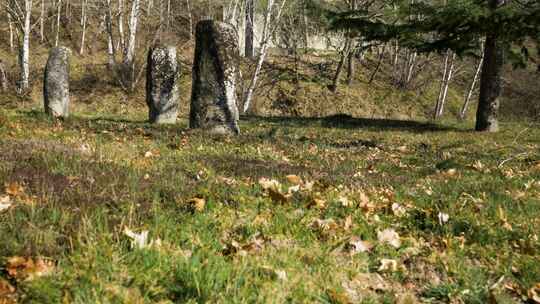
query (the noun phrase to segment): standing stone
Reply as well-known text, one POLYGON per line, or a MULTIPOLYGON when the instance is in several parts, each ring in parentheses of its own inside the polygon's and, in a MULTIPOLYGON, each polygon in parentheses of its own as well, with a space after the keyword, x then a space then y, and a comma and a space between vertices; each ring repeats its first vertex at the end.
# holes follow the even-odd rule
POLYGON ((70 49, 63 47, 56 47, 50 50, 48 61, 46 65, 44 77, 44 104, 46 113, 55 117, 66 117, 70 114, 68 110, 70 95, 69 94, 69 71, 70 67, 69 60, 71 53, 70 49))
POLYGON ((210 20, 203 20, 196 25, 196 44, 192 78, 193 76, 190 116, 190 127, 206 129, 212 133, 222 134, 229 133, 239 134, 238 115, 235 92, 237 68, 238 48, 235 31, 232 25, 210 20))
POLYGON ((149 120, 151 123, 166 124, 171 124, 176 122, 178 107, 178 101, 179 97, 177 80, 179 71, 177 59, 176 48, 171 46, 166 47, 158 46, 150 49, 148 54, 147 65, 146 99, 149 110, 149 120))

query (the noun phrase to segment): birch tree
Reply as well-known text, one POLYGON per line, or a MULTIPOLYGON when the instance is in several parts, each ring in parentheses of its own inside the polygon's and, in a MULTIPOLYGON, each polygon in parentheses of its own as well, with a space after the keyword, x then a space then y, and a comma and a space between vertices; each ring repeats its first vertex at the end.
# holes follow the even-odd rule
POLYGON ((88 0, 82 0, 81 7, 81 24, 82 30, 80 47, 79 54, 82 55, 84 54, 85 41, 86 35, 86 28, 88 16, 88 0))
POLYGON ((139 18, 140 0, 133 0, 131 8, 130 16, 129 21, 129 34, 127 43, 124 48, 124 64, 127 66, 131 66, 133 63, 135 52, 136 41, 137 27, 139 18))
POLYGON ((433 118, 436 119, 442 116, 444 111, 444 108, 448 91, 449 85, 454 73, 455 54, 449 50, 445 55, 444 66, 441 80, 440 85, 439 93, 434 112, 433 118))
POLYGON ((468 90, 462 107, 459 114, 459 119, 461 120, 465 119, 466 113, 475 88, 478 81, 479 77, 482 67, 484 59, 484 46, 482 43, 481 52, 481 57, 477 65, 473 79, 470 86, 468 90))
POLYGON ((20 76, 18 84, 18 90, 20 94, 29 89, 29 81, 30 71, 29 67, 30 49, 30 37, 32 28, 31 26, 32 0, 8 0, 6 8, 12 20, 13 20, 18 33, 18 59, 20 70, 20 76))
POLYGON ((252 102, 254 91, 257 85, 259 75, 266 57, 272 35, 278 26, 282 12, 287 0, 281 0, 281 3, 277 3, 273 0, 268 0, 266 9, 264 13, 264 18, 263 29, 260 42, 260 50, 257 57, 257 63, 246 91, 244 95, 244 101, 243 112, 247 112, 252 102))
MULTIPOLYGON (((254 58, 255 55, 254 48, 254 0, 246 0, 245 19, 245 49, 244 53, 246 58, 254 58)), ((272 3, 270 3, 274 1, 269 1, 269 8, 272 3)), ((266 23, 266 17, 265 20, 266 23)), ((268 11, 267 14, 268 16, 268 11)))

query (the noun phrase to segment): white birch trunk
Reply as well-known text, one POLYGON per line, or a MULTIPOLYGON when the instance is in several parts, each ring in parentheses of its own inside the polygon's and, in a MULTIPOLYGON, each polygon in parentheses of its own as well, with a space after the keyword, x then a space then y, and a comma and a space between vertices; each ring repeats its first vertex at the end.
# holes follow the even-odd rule
POLYGON ((448 51, 445 60, 445 65, 443 77, 441 81, 441 86, 439 94, 439 97, 434 115, 434 119, 441 117, 443 114, 447 95, 450 82, 453 76, 454 66, 456 53, 452 53, 451 58, 450 55, 451 51, 448 51))
POLYGON ((125 44, 124 25, 124 0, 118 0, 118 23, 119 41, 118 41, 120 50, 121 49, 125 49, 125 44))
POLYGON ((193 39, 193 17, 191 7, 190 0, 186 0, 186 4, 188 13, 189 23, 189 38, 191 42, 193 39))
POLYGON ((31 32, 31 18, 32 0, 25 0, 24 23, 23 30, 22 45, 19 51, 19 58, 21 70, 20 71, 20 77, 19 92, 23 92, 29 89, 29 73, 30 75, 29 66, 30 38, 31 32))
POLYGON ((113 20, 112 17, 112 13, 111 0, 106 0, 107 8, 106 6, 105 18, 105 22, 107 37, 107 43, 108 49, 107 47, 108 57, 108 68, 112 70, 115 64, 115 49, 113 35, 113 28, 112 24, 113 20))
POLYGON ((59 41, 60 22, 61 12, 61 0, 59 0, 57 4, 58 5, 57 10, 57 21, 56 28, 55 43, 55 47, 58 47, 59 41))
POLYGON ((9 34, 9 38, 10 50, 13 51, 14 47, 14 36, 13 25, 11 19, 12 18, 10 14, 8 12, 8 16, 9 34))
POLYGON ((252 76, 251 80, 246 93, 245 93, 243 110, 244 114, 249 108, 252 102, 253 94, 257 84, 259 75, 263 64, 266 57, 268 47, 272 32, 277 27, 284 7, 286 3, 286 0, 283 0, 280 6, 278 6, 274 20, 272 20, 272 16, 274 4, 274 0, 268 0, 267 9, 265 13, 265 18, 263 26, 263 33, 262 33, 260 50, 255 71, 252 76), (271 20, 274 26, 272 29, 270 26, 271 20))
POLYGON ((139 8, 140 0, 134 0, 132 4, 129 22, 129 35, 128 39, 127 44, 124 50, 124 61, 127 65, 131 65, 134 59, 136 42, 137 24, 138 26, 139 8))
POLYGON ((484 59, 484 55, 483 46, 481 51, 482 55, 478 64, 474 75, 473 80, 467 94, 463 105, 460 111, 459 117, 462 121, 465 118, 468 106, 469 106, 471 98, 479 78, 479 77, 482 67, 484 59))
POLYGON ((44 42, 44 30, 45 12, 45 0, 41 0, 41 5, 40 22, 40 41, 43 42, 44 42))
POLYGON ((87 11, 86 7, 88 2, 88 0, 83 0, 81 6, 82 4, 81 20, 82 30, 81 43, 80 48, 80 52, 79 50, 80 55, 83 55, 84 53, 85 39, 86 33, 87 15, 87 11))

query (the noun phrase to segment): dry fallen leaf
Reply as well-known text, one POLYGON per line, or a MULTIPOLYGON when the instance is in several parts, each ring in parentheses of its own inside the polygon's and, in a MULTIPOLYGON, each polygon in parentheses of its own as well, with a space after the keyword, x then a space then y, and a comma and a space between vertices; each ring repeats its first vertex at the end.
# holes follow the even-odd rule
POLYGON ((7 195, 3 196, 0 196, 0 212, 4 211, 8 209, 12 206, 11 198, 7 195))
POLYGON ((14 293, 15 292, 15 288, 6 280, 2 278, 0 278, 0 301, 2 298, 14 293))
POLYGON ((317 198, 313 198, 311 203, 310 203, 309 207, 314 207, 319 209, 323 209, 326 208, 326 204, 327 204, 325 200, 317 198))
POLYGON ((478 171, 482 171, 484 169, 484 165, 483 164, 480 160, 476 160, 472 165, 473 168, 478 171))
POLYGON ((273 179, 263 178, 265 177, 261 178, 260 178, 258 182, 264 190, 267 190, 273 188, 273 189, 277 189, 281 187, 281 184, 277 181, 273 179))
POLYGON ((16 182, 11 182, 13 183, 6 184, 5 187, 5 192, 10 195, 16 197, 20 196, 24 194, 24 189, 20 184, 16 182))
POLYGON ((388 244, 396 248, 400 248, 401 244, 400 238, 397 232, 393 229, 388 228, 382 231, 378 231, 377 233, 378 241, 383 244, 388 244))
POLYGON ((405 215, 407 211, 406 208, 397 203, 393 203, 391 207, 393 214, 398 217, 401 217, 405 215))
POLYGON ((353 225, 353 223, 352 216, 350 215, 345 218, 343 226, 344 230, 350 230, 353 225))
POLYGON ((527 294, 530 300, 531 300, 535 303, 540 303, 540 283, 536 283, 535 285, 528 290, 527 294))
POLYGON ((370 251, 373 247, 373 246, 374 245, 367 241, 362 240, 360 237, 354 236, 349 240, 349 244, 351 249, 351 253, 355 254, 356 253, 366 252, 370 251))
POLYGON ((32 259, 18 256, 14 256, 7 260, 6 269, 9 275, 19 280, 23 279, 26 280, 32 280, 37 277, 48 275, 52 273, 55 267, 53 262, 45 260, 41 258, 32 259))
POLYGON ((192 199, 188 201, 188 204, 195 210, 199 212, 201 212, 205 209, 206 201, 202 198, 192 198, 192 199))
POLYGON ((131 248, 134 249, 136 248, 139 249, 147 248, 149 244, 148 241, 148 232, 149 231, 145 230, 140 233, 133 232, 132 230, 126 227, 124 229, 124 234, 131 239, 131 248))
POLYGON ((334 220, 332 219, 324 219, 326 220, 320 219, 316 219, 311 223, 311 227, 317 229, 324 231, 334 230, 338 228, 338 226, 334 220))
POLYGON ((438 215, 439 224, 442 226, 443 225, 449 221, 449 214, 441 212, 439 212, 438 215))
POLYGON ((353 205, 352 201, 350 201, 347 197, 343 196, 339 196, 337 200, 343 207, 349 207, 353 205))
POLYGON ((296 175, 287 175, 286 178, 289 182, 290 183, 296 185, 302 185, 303 183, 302 179, 296 175))
POLYGON ((382 271, 395 272, 397 271, 398 265, 397 261, 392 259, 381 259, 381 264, 379 268, 378 267, 378 271, 382 271))
POLYGON ((287 281, 287 275, 285 271, 283 270, 276 270, 269 266, 263 266, 259 268, 263 273, 274 279, 278 279, 282 281, 287 281))

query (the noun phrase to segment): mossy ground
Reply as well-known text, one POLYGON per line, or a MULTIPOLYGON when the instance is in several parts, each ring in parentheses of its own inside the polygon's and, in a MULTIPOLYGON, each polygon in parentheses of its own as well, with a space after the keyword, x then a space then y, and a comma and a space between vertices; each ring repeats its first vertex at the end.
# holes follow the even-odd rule
POLYGON ((0 196, 8 194, 12 206, 0 214, 0 280, 14 287, 0 302, 49 303, 136 303, 205 302, 242 303, 246 302, 399 303, 429 302, 434 303, 514 303, 528 300, 533 286, 540 281, 540 240, 540 127, 526 123, 503 123, 498 134, 474 133, 470 123, 446 124, 352 118, 344 115, 325 118, 281 118, 243 117, 241 137, 213 137, 186 128, 185 118, 173 126, 155 126, 145 123, 147 109, 141 104, 118 103, 99 108, 92 104, 75 103, 72 117, 58 122, 44 116, 37 102, 0 109, 0 186, 0 196), (51 261, 52 273, 28 280, 10 274, 8 260, 15 256, 51 261), (282 182, 284 192, 293 183, 285 176, 296 175, 305 183, 314 182, 312 189, 306 186, 288 198, 269 194, 258 181, 262 177, 282 182), (128 228, 136 232, 147 230, 154 244, 144 249, 133 248, 123 230, 128 228), (398 249, 378 240, 378 233, 391 228, 401 236, 398 249), (350 246, 360 238, 374 247, 364 253, 350 246), (194 208, 189 200, 202 197, 207 204, 194 208), (380 268, 383 259, 394 260, 386 270, 380 268))

